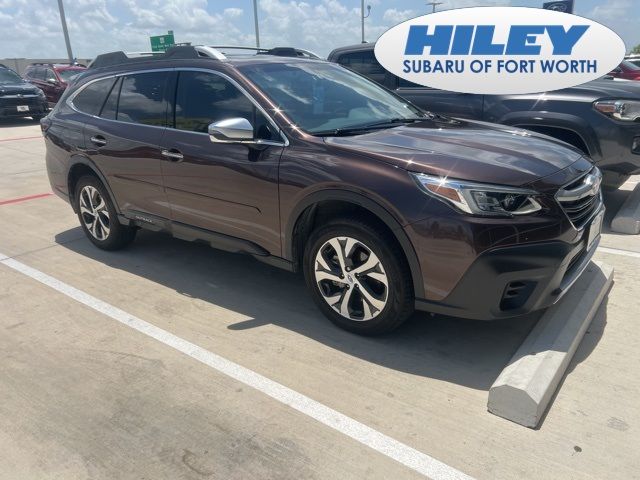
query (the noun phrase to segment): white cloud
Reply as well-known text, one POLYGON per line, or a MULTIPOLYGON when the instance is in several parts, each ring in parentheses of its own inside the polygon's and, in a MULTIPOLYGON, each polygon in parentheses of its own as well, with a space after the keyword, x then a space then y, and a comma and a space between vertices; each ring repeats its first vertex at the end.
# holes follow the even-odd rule
POLYGON ((243 9, 237 8, 226 8, 224 11, 224 15, 228 17, 237 17, 242 16, 243 12, 243 9))
POLYGON ((385 11, 383 15, 383 20, 390 23, 390 24, 395 25, 400 23, 411 18, 418 16, 419 14, 413 10, 399 10, 392 8, 385 11))

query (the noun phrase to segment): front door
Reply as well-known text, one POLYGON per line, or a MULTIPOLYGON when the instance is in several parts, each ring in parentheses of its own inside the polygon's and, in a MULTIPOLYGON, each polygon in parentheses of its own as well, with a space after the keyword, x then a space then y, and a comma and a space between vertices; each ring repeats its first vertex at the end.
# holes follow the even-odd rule
POLYGON ((274 126, 236 84, 223 76, 212 72, 184 70, 178 73, 173 128, 167 128, 161 142, 164 153, 162 169, 166 192, 171 208, 171 217, 174 222, 247 240, 259 245, 274 255, 280 255, 280 236, 278 186, 278 166, 283 147, 282 139, 274 126), (240 117, 249 120, 254 127, 254 137, 267 141, 271 144, 213 143, 207 132, 208 124, 221 120, 240 117))

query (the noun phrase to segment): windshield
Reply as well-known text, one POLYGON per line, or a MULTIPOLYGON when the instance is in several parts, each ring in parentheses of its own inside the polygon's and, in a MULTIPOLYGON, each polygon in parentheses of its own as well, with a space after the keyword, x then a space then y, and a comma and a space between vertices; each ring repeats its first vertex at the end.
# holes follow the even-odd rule
POLYGON ((640 70, 640 66, 637 65, 629 61, 626 61, 626 60, 622 62, 623 65, 626 69, 636 71, 636 70, 640 70))
POLYGON ((69 82, 71 78, 83 72, 83 69, 67 69, 63 70, 58 70, 58 74, 62 81, 66 82, 67 83, 69 82))
POLYGON ((23 82, 21 77, 11 70, 7 69, 0 69, 0 84, 19 84, 23 82))
POLYGON ((338 65, 318 62, 305 63, 248 65, 239 69, 264 92, 298 127, 307 132, 320 134, 330 131, 351 129, 373 124, 382 124, 386 122, 410 121, 418 119, 424 116, 417 108, 390 93, 374 83, 338 65))

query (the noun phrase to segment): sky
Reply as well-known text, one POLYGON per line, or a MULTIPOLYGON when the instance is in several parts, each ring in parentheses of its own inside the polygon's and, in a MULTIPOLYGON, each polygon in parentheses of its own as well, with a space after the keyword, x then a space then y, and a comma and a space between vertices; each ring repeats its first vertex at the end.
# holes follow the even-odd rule
MULTIPOLYGON (((255 45, 253 1, 247 0, 64 0, 69 32, 74 55, 78 58, 91 58, 100 53, 118 50, 131 51, 150 51, 149 36, 165 34, 169 29, 174 31, 176 42, 216 45, 255 45)), ((360 42, 360 0, 258 0, 261 46, 293 46, 309 49, 325 57, 333 48, 360 42)), ((0 0, 0 58, 66 58, 66 52, 56 0, 0 0)), ((622 37, 629 50, 640 42, 640 9, 637 0, 576 0, 575 14, 587 17, 608 26, 622 37)), ((372 7, 370 17, 366 19, 366 41, 373 41, 389 28, 402 21, 432 11, 424 0, 367 0, 372 7)), ((544 0, 437 0, 443 2, 437 10, 473 6, 503 5, 539 7, 544 0)))

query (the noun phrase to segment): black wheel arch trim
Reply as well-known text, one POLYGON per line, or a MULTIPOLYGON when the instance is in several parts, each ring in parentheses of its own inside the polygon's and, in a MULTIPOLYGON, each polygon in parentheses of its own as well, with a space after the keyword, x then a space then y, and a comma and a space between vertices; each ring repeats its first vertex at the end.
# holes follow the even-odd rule
POLYGON ((523 112, 511 112, 494 121, 501 124, 520 127, 520 128, 537 127, 545 127, 566 130, 576 134, 588 148, 587 154, 592 155, 596 154, 602 156, 601 146, 598 140, 598 135, 592 126, 583 118, 573 115, 554 112, 525 111, 523 112))
POLYGON ((71 173, 77 165, 83 165, 91 169, 104 186, 116 211, 120 215, 122 213, 106 178, 97 166, 89 159, 83 156, 77 155, 71 157, 67 174, 67 186, 69 194, 70 202, 74 211, 76 213, 75 197, 75 193, 71 187, 71 173))
POLYGON ((285 227, 284 244, 283 252, 285 260, 295 263, 294 252, 294 236, 296 225, 306 210, 316 204, 323 201, 341 201, 357 205, 366 209, 381 220, 390 230, 398 242, 404 253, 410 268, 415 296, 419 298, 424 296, 424 288, 420 264, 415 250, 400 222, 383 206, 377 202, 361 194, 346 190, 328 189, 314 192, 310 194, 297 204, 290 214, 285 227))

